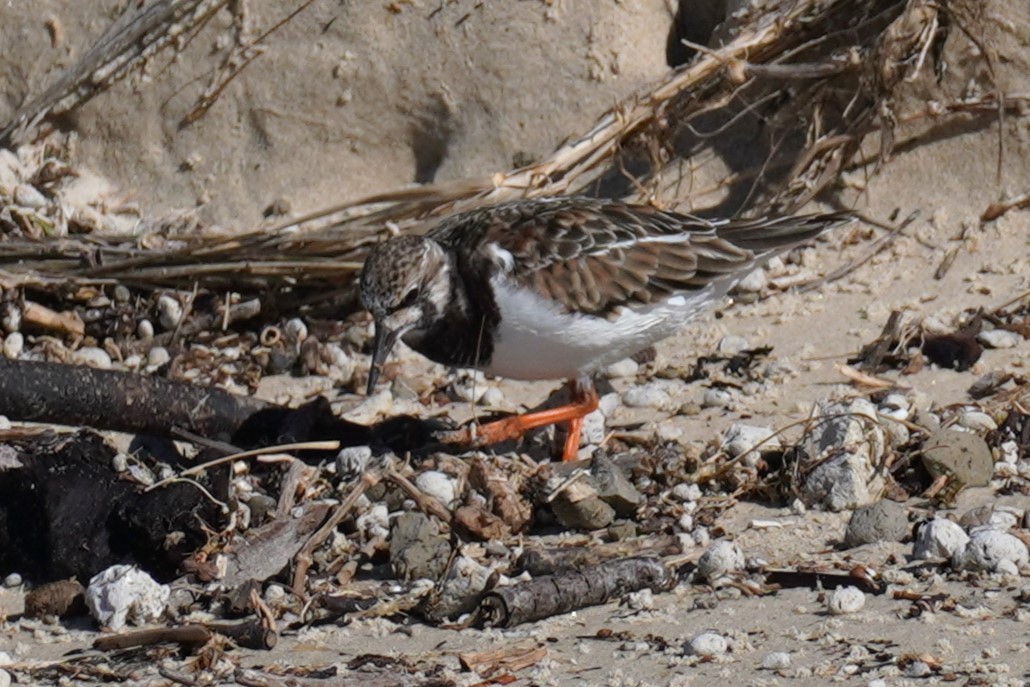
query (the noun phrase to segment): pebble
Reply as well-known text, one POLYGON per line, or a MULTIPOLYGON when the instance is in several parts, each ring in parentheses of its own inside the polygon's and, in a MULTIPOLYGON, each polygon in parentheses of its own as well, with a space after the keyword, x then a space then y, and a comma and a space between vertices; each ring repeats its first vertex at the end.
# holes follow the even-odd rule
POLYGON ((101 626, 117 631, 122 629, 129 623, 139 625, 158 620, 163 613, 170 594, 169 586, 158 584, 146 573, 130 565, 114 565, 92 577, 86 592, 86 602, 91 614, 101 626))
POLYGON ((3 345, 3 353, 6 358, 11 359, 16 359, 20 356, 24 349, 24 337, 20 332, 16 331, 9 334, 4 338, 3 345))
POLYGON ((626 406, 640 408, 652 408, 660 410, 670 409, 673 405, 671 397, 662 384, 650 383, 630 388, 623 395, 623 402, 626 406))
POLYGON ((881 463, 887 444, 885 434, 876 418, 876 407, 866 399, 860 398, 847 403, 820 401, 817 405, 817 412, 809 438, 810 452, 818 459, 826 459, 807 478, 802 487, 802 496, 808 505, 820 504, 832 511, 856 508, 877 501, 884 488, 883 479, 876 474, 875 466, 881 463))
POLYGON ((686 647, 688 654, 696 656, 707 657, 712 657, 724 654, 728 649, 728 642, 723 636, 715 632, 708 631, 700 634, 689 640, 686 647))
POLYGON ((697 571, 700 577, 709 582, 713 582, 731 572, 742 570, 745 565, 745 558, 739 546, 734 542, 726 540, 718 540, 710 545, 698 561, 697 566, 697 571))
POLYGON ((19 184, 14 191, 13 198, 16 204, 33 209, 37 209, 45 207, 48 203, 47 199, 40 191, 30 184, 19 184))
POLYGON ((631 517, 635 515, 638 506, 646 499, 636 488, 622 469, 602 452, 598 452, 591 461, 590 470, 590 480, 599 498, 613 508, 617 515, 624 517, 631 517))
POLYGON ((166 348, 158 346, 151 349, 150 350, 147 355, 147 366, 148 370, 153 371, 170 362, 171 358, 170 354, 166 348))
POLYGON ((988 484, 993 473, 993 458, 990 448, 978 434, 950 429, 944 429, 933 433, 923 445, 922 456, 924 464, 931 475, 935 477, 946 474, 957 480, 964 486, 984 486, 988 484))
POLYGON ((787 652, 770 652, 764 656, 761 662, 761 668, 769 670, 779 670, 788 668, 791 664, 791 655, 787 652))
POLYGON ((284 323, 283 327, 283 331, 290 340, 299 343, 308 338, 308 326, 299 318, 291 318, 284 323))
POLYGON ((849 548, 882 541, 887 542, 901 541, 907 534, 909 529, 906 510, 899 504, 890 500, 881 500, 857 509, 853 512, 846 529, 844 544, 849 548))
POLYGON ((446 507, 450 507, 456 499, 457 493, 457 485, 455 480, 445 473, 434 470, 427 470, 417 474, 413 483, 425 494, 436 499, 446 507))
POLYGON ((494 408, 502 406, 506 400, 504 394, 498 387, 489 387, 484 393, 481 399, 483 405, 494 408))
POLYGON ((142 339, 149 339, 153 338, 155 331, 152 322, 147 319, 141 319, 137 325, 137 335, 142 339))
POLYGON ((13 572, 4 577, 3 586, 7 588, 11 588, 20 586, 23 581, 22 577, 19 573, 13 572))
POLYGON ((968 569, 1007 574, 1018 572, 1018 568, 1028 564, 1030 557, 1027 546, 1018 538, 1011 534, 990 528, 982 528, 974 531, 967 546, 952 556, 952 566, 957 569, 968 569))
POLYGON ((702 406, 708 408, 731 408, 734 402, 734 396, 729 390, 720 388, 710 388, 705 390, 702 400, 702 406))
POLYGON ((857 588, 852 586, 847 586, 834 589, 830 593, 827 599, 827 610, 832 615, 843 615, 857 612, 863 608, 865 601, 865 594, 857 588))
POLYGON ((112 361, 110 355, 103 349, 96 347, 83 347, 74 352, 73 357, 76 363, 99 369, 110 369, 112 365, 112 361))
POLYGON ((373 454, 370 446, 354 446, 341 449, 335 459, 336 468, 337 474, 343 478, 351 478, 360 474, 365 471, 373 454))
POLYGON ((754 270, 737 282, 736 289, 743 292, 754 293, 759 293, 765 288, 768 282, 768 277, 764 269, 759 268, 754 270))
MULTIPOLYGON (((581 429, 581 445, 586 446, 598 446, 603 442, 606 435, 606 418, 603 412, 599 408, 584 417, 581 429)), ((483 397, 485 402, 486 396, 483 397)))
POLYGON ((161 325, 167 330, 171 330, 177 327, 183 316, 183 308, 180 302, 175 298, 166 294, 162 294, 158 299, 156 308, 158 313, 158 319, 161 325))
POLYGON ((405 580, 424 579, 437 579, 444 573, 451 558, 451 549, 448 536, 442 535, 436 525, 424 514, 417 512, 405 512, 395 519, 389 535, 390 562, 395 574, 405 580))
POLYGON ((116 302, 121 303, 127 303, 131 298, 131 293, 129 289, 122 284, 116 284, 113 290, 113 297, 116 302))
POLYGON ((991 416, 986 413, 979 411, 968 411, 961 414, 958 419, 958 424, 963 427, 972 431, 984 433, 996 430, 998 426, 991 416))
POLYGON ((10 687, 12 684, 12 678, 9 672, 0 668, 0 687, 10 687))
POLYGON ((111 464, 112 470, 117 473, 126 472, 129 467, 129 461, 128 457, 125 453, 119 452, 112 458, 111 464))
POLYGON ((988 348, 997 349, 1005 349, 1017 347, 1022 342, 1022 338, 1018 333, 1001 329, 990 330, 982 331, 977 335, 977 339, 988 348))
POLYGON ((699 500, 703 494, 699 485, 692 483, 679 483, 673 487, 671 491, 672 495, 681 501, 686 502, 694 502, 699 500))
POLYGON ((748 340, 742 337, 733 335, 726 335, 717 343, 717 351, 725 355, 734 355, 750 348, 748 340))
POLYGON ((740 423, 733 423, 726 431, 723 436, 723 448, 730 457, 737 457, 749 453, 756 459, 759 454, 779 450, 781 445, 773 430, 767 427, 751 425, 740 423))
POLYGON ((631 358, 627 358, 611 364, 606 369, 606 373, 609 378, 616 378, 635 377, 639 369, 639 364, 631 358))
POLYGON ((654 599, 652 590, 648 587, 638 591, 629 593, 626 597, 626 604, 630 609, 637 610, 652 610, 654 607, 654 599))
POLYGON ((909 664, 905 672, 906 676, 912 678, 923 678, 932 674, 933 670, 926 662, 920 660, 916 660, 909 664))
POLYGON ((959 524, 970 532, 974 528, 986 526, 1002 531, 1017 527, 1023 513, 1017 509, 991 504, 986 504, 966 511, 959 519, 959 524))
POLYGON ((921 526, 917 532, 913 547, 913 558, 922 560, 941 558, 950 559, 958 552, 964 549, 969 541, 969 537, 960 525, 950 520, 940 517, 936 517, 921 526))

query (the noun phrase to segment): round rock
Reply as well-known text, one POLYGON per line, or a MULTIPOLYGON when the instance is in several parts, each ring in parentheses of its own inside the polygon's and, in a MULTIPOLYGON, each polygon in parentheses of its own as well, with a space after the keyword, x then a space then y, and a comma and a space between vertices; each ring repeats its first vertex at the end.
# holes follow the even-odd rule
POLYGON ((940 558, 950 559, 957 552, 965 548, 969 541, 969 537, 960 525, 948 519, 937 517, 923 524, 917 532, 913 548, 913 558, 922 560, 940 558))
POLYGON ((708 631, 701 633, 690 640, 687 644, 687 652, 691 655, 705 657, 712 657, 724 654, 728 648, 728 642, 724 637, 717 633, 708 631))
POLYGON ((857 588, 852 586, 848 586, 835 589, 831 591, 827 600, 827 610, 832 615, 843 615, 857 612, 863 608, 865 601, 865 594, 857 588))
POLYGON ((844 540, 845 545, 849 548, 882 541, 901 541, 908 532, 907 511, 898 503, 888 500, 881 500, 859 508, 853 512, 847 527, 844 540))
POLYGON ((922 449, 923 461, 928 471, 935 477, 945 475, 957 481, 960 486, 967 487, 984 486, 988 484, 993 473, 993 457, 987 443, 979 436, 973 433, 947 429, 936 432, 929 437, 922 449))
POLYGON ((743 569, 745 564, 745 558, 739 546, 735 542, 720 540, 711 544, 699 560, 697 566, 697 572, 702 579, 712 582, 729 573, 743 569))

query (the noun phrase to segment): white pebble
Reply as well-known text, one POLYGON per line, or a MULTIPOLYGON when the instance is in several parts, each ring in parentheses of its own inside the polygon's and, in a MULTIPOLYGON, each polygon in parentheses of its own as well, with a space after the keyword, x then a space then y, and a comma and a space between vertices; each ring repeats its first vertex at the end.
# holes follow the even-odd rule
POLYGON ((158 298, 157 305, 158 319, 161 325, 167 330, 171 330, 177 327, 181 320, 183 315, 183 309, 181 303, 175 298, 167 294, 163 294, 158 298))
POLYGON ((911 678, 923 678, 932 674, 932 668, 925 662, 920 660, 916 660, 909 664, 905 672, 906 675, 911 678))
POLYGON ((867 687, 887 687, 887 684, 885 680, 880 678, 876 678, 868 681, 867 683, 867 687))
POLYGON ((481 399, 482 404, 489 407, 498 407, 504 404, 505 400, 504 394, 498 387, 489 387, 484 393, 481 399))
POLYGON ((3 345, 3 353, 6 358, 11 359, 16 359, 20 356, 24 349, 24 338, 22 334, 16 331, 9 334, 4 338, 3 345))
POLYGON ((623 396, 623 402, 626 406, 639 408, 670 409, 673 405, 671 397, 662 386, 654 383, 650 383, 628 389, 623 396))
POLYGON ((33 209, 37 209, 45 207, 48 202, 45 196, 37 189, 33 186, 28 184, 20 184, 15 189, 13 197, 16 204, 33 209))
POLYGON ((96 347, 83 347, 74 352, 73 356, 73 360, 78 364, 100 369, 110 369, 112 365, 112 361, 110 355, 103 349, 96 347))
POLYGON ((155 332, 152 322, 147 319, 141 319, 137 326, 137 335, 142 339, 149 339, 153 337, 155 332))
POLYGON ((699 485, 691 483, 679 483, 672 488, 671 493, 677 499, 684 502, 689 502, 698 501, 702 495, 699 485))
POLYGON ((913 546, 913 557, 920 560, 939 558, 949 559, 957 552, 965 548, 969 541, 969 537, 957 523, 944 518, 937 517, 925 523, 918 531, 913 546))
POLYGON ((792 502, 790 506, 791 513, 795 515, 804 515, 808 509, 800 498, 795 498, 792 502))
POLYGON ((633 610, 651 610, 654 606, 654 599, 652 590, 648 587, 638 591, 629 593, 626 597, 626 605, 633 610))
POLYGON ((691 514, 685 513, 678 518, 677 523, 680 530, 684 532, 692 532, 694 525, 694 520, 691 514))
POLYGON ((639 367, 638 363, 630 358, 627 358, 611 364, 606 369, 607 376, 611 378, 616 378, 633 377, 637 374, 639 367))
POLYGON ((152 371, 157 369, 166 364, 171 360, 170 354, 166 348, 158 346, 153 348, 148 352, 147 359, 147 368, 152 371))
POLYGON ((717 351, 725 355, 734 355, 750 348, 748 340, 742 337, 733 335, 726 335, 717 343, 717 351))
POLYGON ((1018 334, 1011 331, 999 329, 982 331, 977 335, 977 339, 983 344, 989 348, 996 349, 1004 349, 1013 348, 1019 345, 1022 341, 1022 337, 1018 334))
POLYGON ((308 336, 308 326, 299 318, 292 318, 283 324, 283 331, 293 342, 303 342, 308 336))
POLYGON ((966 547, 952 555, 952 566, 957 569, 967 569, 1005 573, 1028 563, 1030 556, 1027 545, 1014 535, 988 527, 974 530, 966 547), (1008 561, 1009 565, 1003 565, 1003 561, 1008 561))
POLYGON ((126 565, 115 565, 97 574, 90 581, 85 595, 88 608, 100 625, 116 631, 124 628, 127 623, 140 624, 158 620, 163 613, 170 593, 169 586, 158 584, 146 573, 132 566, 126 565))
POLYGON ((419 473, 414 480, 415 485, 424 493, 435 498, 445 506, 449 506, 455 501, 457 494, 457 485, 455 480, 443 472, 431 470, 419 473))
POLYGON ((745 558, 739 546, 734 542, 723 540, 718 540, 711 545, 700 558, 697 564, 698 575, 703 579, 712 582, 729 573, 743 569, 745 564, 745 558))
POLYGON ((8 588, 19 587, 22 583, 22 577, 19 573, 13 572, 4 577, 3 586, 8 588))
POLYGON ((11 687, 12 683, 12 678, 9 672, 0 668, 0 687, 11 687))
POLYGON ((827 600, 827 610, 832 615, 841 615, 853 613, 859 611, 865 605, 865 594, 858 588, 851 586, 837 588, 831 591, 827 600))
POLYGON ((687 645, 687 652, 691 655, 705 657, 711 657, 721 655, 727 652, 728 646, 727 640, 719 634, 714 632, 703 632, 690 640, 687 645))
POLYGON ((958 420, 958 425, 975 432, 985 432, 992 431, 997 429, 997 423, 986 413, 978 411, 968 411, 961 414, 958 420))
POLYGON ((733 423, 726 431, 723 436, 723 448, 730 457, 737 457, 749 453, 755 458, 762 453, 779 449, 780 445, 779 439, 774 435, 774 431, 770 428, 742 423, 733 423))
POLYGON ((764 656, 761 662, 761 668, 769 670, 777 670, 789 668, 791 664, 791 655, 787 652, 778 651, 769 653, 764 656))
POLYGON ((739 291, 751 293, 759 293, 765 288, 768 282, 768 278, 764 269, 759 268, 754 270, 737 282, 736 287, 739 291))
POLYGON ((716 407, 719 408, 729 408, 733 405, 734 399, 733 394, 726 389, 718 388, 710 388, 705 390, 702 400, 702 406, 708 408, 716 407))
POLYGON ((337 474, 344 478, 348 478, 359 475, 366 470, 368 464, 372 457, 372 449, 368 446, 354 446, 341 449, 337 455, 335 461, 337 474))
POLYGON ((606 419, 604 414, 598 409, 586 415, 583 419, 581 431, 581 444, 585 446, 595 446, 599 445, 603 442, 606 435, 606 419))
POLYGON ((128 471, 129 466, 129 461, 128 457, 125 453, 119 452, 112 459, 111 467, 113 471, 119 473, 128 471))

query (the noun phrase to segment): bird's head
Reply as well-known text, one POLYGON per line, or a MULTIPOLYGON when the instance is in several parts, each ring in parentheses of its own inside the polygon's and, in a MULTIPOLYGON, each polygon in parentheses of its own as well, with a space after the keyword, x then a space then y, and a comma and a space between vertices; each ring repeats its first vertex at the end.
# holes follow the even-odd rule
POLYGON ((402 236, 378 244, 371 249, 362 270, 359 289, 361 302, 374 318, 375 328, 373 356, 366 393, 372 393, 383 364, 398 339, 410 331, 427 328, 443 311, 449 292, 449 266, 443 249, 432 239, 419 236, 402 236))

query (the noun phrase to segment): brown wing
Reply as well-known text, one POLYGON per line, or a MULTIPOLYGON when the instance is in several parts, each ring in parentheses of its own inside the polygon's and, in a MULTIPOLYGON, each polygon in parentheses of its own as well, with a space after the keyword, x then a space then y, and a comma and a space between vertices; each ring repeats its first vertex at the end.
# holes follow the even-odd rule
POLYGON ((660 211, 650 206, 630 205, 607 200, 569 197, 518 201, 458 214, 431 231, 429 235, 442 244, 460 248, 459 253, 494 263, 497 269, 506 269, 514 281, 558 302, 566 309, 607 316, 620 306, 645 304, 673 293, 700 290, 723 275, 742 272, 755 263, 756 254, 770 249, 765 244, 781 245, 809 238, 793 225, 780 227, 777 235, 762 242, 764 221, 714 224, 693 216, 660 211), (513 264, 505 265, 489 247, 494 244, 513 256, 513 264))

